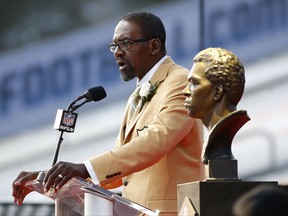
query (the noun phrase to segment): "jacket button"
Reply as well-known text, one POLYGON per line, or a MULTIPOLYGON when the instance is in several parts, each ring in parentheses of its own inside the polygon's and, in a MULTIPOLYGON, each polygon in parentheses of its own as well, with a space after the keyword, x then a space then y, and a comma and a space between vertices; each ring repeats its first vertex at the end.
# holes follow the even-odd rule
POLYGON ((127 186, 129 182, 125 180, 123 183, 124 186, 127 186))

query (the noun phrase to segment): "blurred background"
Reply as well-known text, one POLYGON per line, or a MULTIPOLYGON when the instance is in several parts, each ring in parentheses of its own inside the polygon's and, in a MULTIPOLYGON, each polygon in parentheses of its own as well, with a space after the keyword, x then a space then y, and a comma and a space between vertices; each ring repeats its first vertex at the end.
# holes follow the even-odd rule
POLYGON ((58 160, 80 162, 92 156, 113 148, 128 97, 135 86, 135 82, 124 83, 120 78, 113 56, 107 48, 112 39, 114 28, 120 17, 128 12, 136 10, 146 10, 160 16, 166 28, 168 53, 177 63, 191 69, 193 56, 200 50, 207 47, 222 47, 235 53, 241 60, 245 67, 246 75, 246 85, 245 92, 238 108, 247 110, 251 120, 239 130, 233 142, 233 154, 238 161, 239 179, 250 181, 276 181, 287 186, 288 178, 288 147, 287 142, 288 122, 287 114, 288 70, 286 65, 288 58, 288 0, 180 0, 176 1, 168 0, 73 0, 12 0, 6 1, 0 0, 0 183, 0 215, 53 215, 53 201, 37 193, 29 194, 23 207, 17 207, 13 202, 11 191, 11 183, 22 170, 45 170, 51 167, 60 132, 53 129, 57 109, 66 109, 70 102, 90 88, 96 86, 104 86, 108 97, 96 103, 91 102, 77 110, 78 118, 75 133, 65 133, 58 160))

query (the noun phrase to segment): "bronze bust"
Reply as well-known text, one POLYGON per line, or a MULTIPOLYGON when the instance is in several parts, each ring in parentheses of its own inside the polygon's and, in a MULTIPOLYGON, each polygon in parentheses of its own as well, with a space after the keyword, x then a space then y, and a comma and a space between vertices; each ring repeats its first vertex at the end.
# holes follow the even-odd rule
POLYGON ((202 156, 203 163, 207 164, 209 160, 233 160, 234 158, 231 149, 231 144, 234 137, 238 130, 250 119, 245 110, 237 110, 237 105, 242 97, 244 91, 245 81, 245 73, 244 68, 237 56, 231 52, 221 48, 208 48, 199 52, 193 59, 193 65, 188 76, 188 86, 183 90, 183 94, 186 96, 185 105, 188 112, 189 116, 201 119, 202 123, 208 129, 208 134, 204 141, 202 156))

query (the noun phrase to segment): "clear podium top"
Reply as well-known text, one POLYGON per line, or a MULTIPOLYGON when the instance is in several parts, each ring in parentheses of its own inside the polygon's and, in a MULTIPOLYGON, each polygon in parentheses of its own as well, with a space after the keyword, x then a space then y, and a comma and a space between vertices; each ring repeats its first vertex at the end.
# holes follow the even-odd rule
MULTIPOLYGON (((138 204, 119 195, 103 188, 99 186, 80 178, 72 178, 61 188, 57 192, 52 189, 45 193, 42 183, 36 180, 31 181, 26 183, 26 187, 56 201, 56 207, 61 208, 61 212, 65 212, 65 215, 71 215, 66 213, 74 211, 72 215, 85 215, 84 209, 85 203, 85 194, 91 194, 98 197, 111 201, 113 204, 113 216, 128 215, 135 215, 144 214, 150 216, 159 216, 159 210, 154 211, 138 204)), ((58 212, 60 211, 58 208, 58 212)))

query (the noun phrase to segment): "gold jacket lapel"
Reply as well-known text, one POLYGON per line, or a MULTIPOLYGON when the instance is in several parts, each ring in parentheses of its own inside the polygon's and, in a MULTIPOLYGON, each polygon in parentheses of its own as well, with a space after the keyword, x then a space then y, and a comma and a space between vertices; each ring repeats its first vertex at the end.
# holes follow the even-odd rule
MULTIPOLYGON (((168 57, 159 67, 150 80, 151 84, 154 84, 158 82, 159 82, 161 86, 161 83, 167 77, 169 69, 173 64, 175 64, 171 58, 172 57, 168 57)), ((135 114, 131 120, 129 127, 127 124, 128 108, 126 106, 125 116, 122 123, 122 130, 124 134, 125 134, 123 138, 123 142, 125 142, 125 140, 135 125, 137 121, 141 116, 150 102, 151 101, 146 101, 143 105, 143 106, 140 112, 138 111, 136 111, 140 113, 135 113, 135 114), (126 124, 126 128, 125 126, 126 124)))

